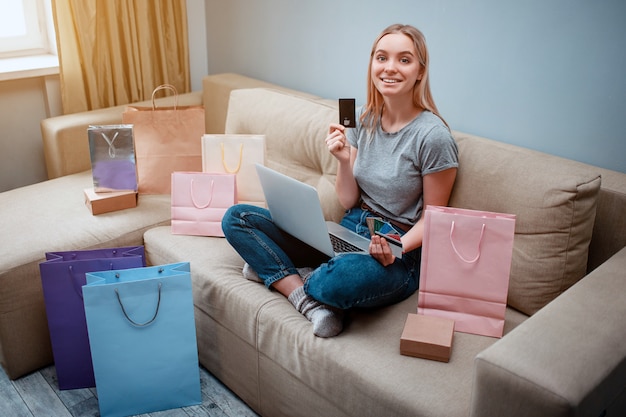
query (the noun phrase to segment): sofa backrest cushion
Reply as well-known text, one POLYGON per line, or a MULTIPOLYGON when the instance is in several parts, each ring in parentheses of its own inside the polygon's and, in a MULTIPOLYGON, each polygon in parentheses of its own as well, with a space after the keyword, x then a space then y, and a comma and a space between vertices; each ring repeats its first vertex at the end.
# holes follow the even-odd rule
POLYGON ((459 169, 450 204, 456 207, 515 214, 517 218, 508 299, 509 305, 529 315, 533 314, 583 277, 586 273, 589 243, 591 239, 596 209, 596 200, 601 182, 598 170, 583 164, 523 148, 458 132, 453 132, 459 147, 459 169))
POLYGON ((626 246, 626 204, 626 173, 619 172, 611 170, 599 168, 602 178, 601 188, 598 197, 595 223, 589 250, 589 258, 587 272, 591 271, 603 263, 626 246))
POLYGON ((229 100, 231 91, 237 89, 268 88, 294 94, 304 97, 317 98, 316 96, 257 79, 234 73, 220 73, 208 75, 203 78, 203 85, 202 98, 204 105, 207 110, 205 117, 205 127, 206 133, 217 134, 224 132, 229 100))
POLYGON ((267 155, 266 165, 271 168, 316 187, 322 203, 322 207, 326 218, 336 221, 341 219, 343 210, 339 204, 334 188, 337 164, 335 159, 328 151, 324 141, 328 133, 330 123, 338 120, 337 106, 332 102, 309 96, 266 88, 254 88, 250 89, 238 89, 231 92, 225 129, 225 133, 248 134, 265 134, 267 155))

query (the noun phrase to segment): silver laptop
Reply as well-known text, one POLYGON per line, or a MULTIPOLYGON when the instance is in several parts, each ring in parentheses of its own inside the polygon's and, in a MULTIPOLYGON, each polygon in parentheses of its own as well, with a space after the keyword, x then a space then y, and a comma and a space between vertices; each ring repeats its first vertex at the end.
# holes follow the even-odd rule
MULTIPOLYGON (((347 252, 368 252, 370 240, 361 236, 334 222, 325 220, 319 198, 315 188, 257 163, 256 168, 263 190, 268 208, 273 220, 279 228, 330 257, 347 252)), ((401 258, 403 253, 400 247, 393 245, 389 245, 395 256, 401 258)))

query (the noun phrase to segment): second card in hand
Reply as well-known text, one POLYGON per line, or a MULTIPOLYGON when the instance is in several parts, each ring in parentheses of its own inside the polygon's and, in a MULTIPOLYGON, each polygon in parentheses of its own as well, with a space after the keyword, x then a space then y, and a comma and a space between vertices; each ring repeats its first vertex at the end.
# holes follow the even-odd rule
POLYGON ((355 99, 351 98, 339 98, 339 121, 343 126, 348 128, 352 128, 356 127, 355 104, 355 99))

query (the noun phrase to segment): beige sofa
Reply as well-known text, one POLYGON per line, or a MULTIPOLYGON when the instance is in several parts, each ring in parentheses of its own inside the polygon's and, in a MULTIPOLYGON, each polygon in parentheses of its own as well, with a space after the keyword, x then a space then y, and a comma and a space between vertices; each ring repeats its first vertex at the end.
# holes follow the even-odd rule
MULTIPOLYGON (((504 338, 498 339, 455 332, 449 364, 399 355, 399 341, 407 314, 416 310, 417 296, 389 308, 349 312, 344 332, 331 340, 313 337, 310 323, 292 308, 284 297, 242 277, 243 262, 224 239, 174 235, 169 230, 169 196, 140 196, 137 208, 92 217, 82 203, 82 189, 91 185, 85 130, 90 123, 120 123, 122 107, 43 120, 42 125, 49 174, 56 179, 0 194, 0 223, 6 240, 0 252, 0 360, 12 379, 52 362, 38 269, 45 251, 144 244, 150 264, 191 261, 200 362, 263 416, 578 416, 623 415, 626 410, 626 225, 626 175, 455 131, 460 151, 460 170, 451 201, 453 206, 517 214, 516 233, 504 338)), ((335 102, 233 74, 206 76, 202 92, 185 95, 186 103, 204 102, 207 132, 266 133, 269 166, 318 187, 327 218, 338 219, 342 214, 333 192, 335 164, 322 143, 329 123, 337 118, 335 102)))

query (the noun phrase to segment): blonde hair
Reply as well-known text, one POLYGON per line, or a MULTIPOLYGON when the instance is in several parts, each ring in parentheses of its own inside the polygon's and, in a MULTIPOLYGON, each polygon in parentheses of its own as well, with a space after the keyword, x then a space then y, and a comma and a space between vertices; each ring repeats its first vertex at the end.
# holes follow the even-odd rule
POLYGON ((383 37, 389 34, 403 34, 409 37, 413 42, 421 68, 421 78, 416 83, 413 89, 413 103, 418 107, 430 111, 436 115, 448 126, 436 107, 431 93, 428 74, 429 68, 429 57, 425 38, 421 31, 411 25, 395 24, 383 30, 374 42, 372 47, 368 70, 367 81, 367 101, 361 116, 361 121, 368 130, 372 131, 380 121, 384 104, 383 98, 381 94, 376 88, 371 76, 371 66, 378 43, 383 37))

